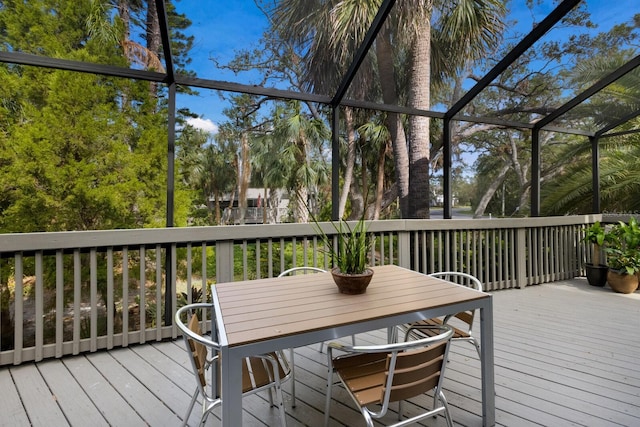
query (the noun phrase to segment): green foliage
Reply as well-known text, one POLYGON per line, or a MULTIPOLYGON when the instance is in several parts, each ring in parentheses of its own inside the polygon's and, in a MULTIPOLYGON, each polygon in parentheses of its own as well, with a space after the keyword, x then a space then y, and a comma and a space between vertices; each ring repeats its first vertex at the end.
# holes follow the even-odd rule
MULTIPOLYGON (((605 212, 630 212, 640 210, 640 152, 640 137, 636 134, 617 137, 613 137, 600 140, 600 158, 598 163, 600 172, 600 187, 601 209, 605 212)), ((571 158, 572 164, 561 169, 561 173, 551 182, 543 188, 543 213, 547 215, 562 214, 582 214, 592 210, 593 185, 590 151, 579 155, 572 155, 568 153, 567 158, 571 158)), ((590 144, 586 141, 583 145, 584 150, 590 150, 590 144)), ((632 121, 629 126, 637 126, 638 121, 632 121)))
POLYGON ((9 232, 22 232, 128 228, 150 226, 164 226, 166 161, 165 149, 166 133, 164 119, 145 111, 148 100, 143 100, 138 111, 123 112, 119 110, 113 89, 116 85, 127 91, 136 90, 137 85, 87 74, 77 74, 61 71, 36 70, 39 79, 46 82, 47 89, 38 93, 37 106, 29 99, 22 100, 25 120, 10 127, 8 133, 12 150, 6 154, 9 160, 0 166, 1 171, 0 186, 12 190, 5 200, 6 208, 0 218, 0 229, 9 232), (135 127, 128 122, 133 119, 136 123, 135 127))
MULTIPOLYGON (((0 70, 3 85, 0 89, 0 121, 3 131, 0 135, 0 232, 23 232, 131 228, 165 226, 167 175, 167 119, 163 100, 150 87, 149 83, 57 70, 2 64, 0 70)), ((100 8, 91 9, 89 1, 67 3, 47 0, 30 2, 6 2, 0 10, 1 41, 13 50, 48 55, 90 63, 104 63, 127 66, 127 59, 115 43, 102 43, 91 29, 79 24, 109 24, 109 20, 101 20, 107 12, 100 8)), ((186 226, 187 207, 191 205, 190 195, 181 181, 176 181, 174 223, 186 226)))
POLYGON ((627 222, 619 221, 606 235, 605 240, 607 243, 607 257, 609 268, 631 274, 640 273, 640 226, 636 218, 632 217, 627 222))
MULTIPOLYGON (((203 302, 203 292, 202 288, 199 288, 192 285, 191 290, 191 303, 203 302)), ((189 295, 185 292, 181 292, 177 294, 177 308, 179 308, 189 304, 189 295)), ((205 286, 207 290, 211 288, 209 286, 205 286)))
POLYGON ((598 220, 592 225, 585 229, 585 235, 582 240, 592 244, 592 262, 595 266, 600 265, 601 253, 601 247, 604 243, 606 238, 606 230, 598 220))
POLYGON ((606 233, 604 228, 598 220, 592 226, 585 228, 585 235, 583 240, 590 243, 600 245, 600 246, 604 244, 605 236, 606 233))

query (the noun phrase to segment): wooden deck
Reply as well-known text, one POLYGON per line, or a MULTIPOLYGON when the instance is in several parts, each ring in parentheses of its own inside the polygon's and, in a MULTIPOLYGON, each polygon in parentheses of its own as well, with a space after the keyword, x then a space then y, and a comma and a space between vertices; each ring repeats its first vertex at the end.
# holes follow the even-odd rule
MULTIPOLYGON (((497 424, 507 426, 640 426, 640 292, 630 295, 615 294, 609 289, 591 288, 582 278, 570 281, 494 293, 496 388, 497 424)), ((194 386, 182 340, 172 342, 154 343, 54 360, 0 368, 0 426, 101 426, 173 426, 180 425, 194 386)), ((297 407, 291 408, 289 385, 285 385, 288 426, 321 426, 323 414, 326 354, 318 353, 318 345, 296 349, 297 407)), ((455 425, 480 426, 480 366, 472 346, 465 343, 453 343, 445 387, 455 425)), ((245 426, 279 425, 277 411, 270 408, 265 396, 257 395, 244 399, 245 426)), ((363 426, 363 421, 344 392, 335 389, 331 425, 363 426)), ((380 342, 387 337, 384 331, 358 335, 358 343, 380 342)), ((404 406, 410 412, 416 405, 429 404, 430 399, 426 397, 404 406)), ((445 426, 444 418, 426 420, 425 426, 445 426)), ((197 423, 197 408, 190 420, 190 426, 197 423)), ((207 425, 217 425, 217 421, 211 416, 207 425)))

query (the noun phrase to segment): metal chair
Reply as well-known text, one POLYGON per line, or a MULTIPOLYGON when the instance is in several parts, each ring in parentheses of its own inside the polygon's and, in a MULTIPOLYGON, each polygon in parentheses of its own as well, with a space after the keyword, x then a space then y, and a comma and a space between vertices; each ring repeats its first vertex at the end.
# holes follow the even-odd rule
MULTIPOLYGON (((416 328, 416 326, 427 325, 440 325, 444 323, 451 324, 454 331, 452 341, 465 341, 473 344, 477 352, 479 358, 481 360, 480 343, 473 335, 472 329, 475 316, 475 310, 471 310, 451 315, 447 315, 444 319, 436 318, 427 319, 410 324, 401 325, 397 328, 405 334, 405 340, 407 334, 418 334, 418 336, 424 336, 429 333, 429 329, 424 329, 416 328), (454 325, 450 323, 454 318, 457 319, 454 325)), ((434 272, 428 276, 440 278, 480 291, 483 289, 482 284, 475 276, 461 272, 434 272)))
POLYGON ((453 427, 446 399, 442 391, 442 385, 450 341, 454 331, 448 324, 438 326, 422 326, 433 330, 433 336, 413 341, 372 346, 346 346, 332 342, 327 345, 329 372, 326 397, 324 426, 328 426, 334 372, 360 410, 368 427, 374 426, 373 419, 380 419, 386 415, 390 402, 399 402, 398 422, 392 426, 404 426, 441 413, 444 414, 448 427, 453 427), (434 389, 434 407, 410 418, 402 420, 402 401, 425 393, 434 389), (333 358, 334 349, 346 353, 333 358))
MULTIPOLYGON (((199 425, 204 425, 208 416, 214 408, 221 403, 219 387, 214 391, 213 386, 207 384, 207 377, 212 376, 207 374, 207 370, 213 365, 213 369, 218 369, 216 362, 219 357, 219 344, 202 335, 198 310, 212 310, 212 305, 208 303, 196 303, 181 307, 175 314, 175 323, 182 333, 197 384, 196 388, 183 421, 183 427, 187 425, 187 422, 199 395, 203 397, 202 412, 199 425), (182 320, 188 318, 187 324, 182 320)), ((276 401, 275 405, 279 407, 281 426, 286 426, 286 421, 281 384, 291 377, 291 368, 282 351, 267 354, 249 357, 244 360, 242 366, 242 383, 243 395, 253 394, 265 390, 269 390, 269 399, 272 406, 274 406, 272 392, 275 388, 276 401)))
MULTIPOLYGON (((289 275, 299 274, 318 273, 326 273, 327 271, 320 268, 308 266, 302 266, 300 267, 294 267, 286 270, 280 273, 277 277, 281 277, 289 275)), ((324 342, 320 342, 319 352, 323 352, 324 342)), ((352 335, 352 343, 355 347, 356 344, 355 339, 355 335, 352 335)), ((291 359, 293 362, 293 349, 291 355, 291 359)))
POLYGON ((327 271, 323 269, 317 267, 307 266, 303 266, 297 267, 290 268, 280 273, 277 277, 281 277, 291 275, 299 274, 318 273, 318 272, 322 273, 326 273, 327 271))

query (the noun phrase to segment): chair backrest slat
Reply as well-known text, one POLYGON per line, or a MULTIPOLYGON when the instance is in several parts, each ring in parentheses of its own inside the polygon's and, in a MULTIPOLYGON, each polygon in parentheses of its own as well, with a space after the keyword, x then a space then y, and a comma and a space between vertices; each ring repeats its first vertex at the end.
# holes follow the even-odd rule
MULTIPOLYGON (((428 347, 420 350, 403 352, 398 354, 395 365, 392 372, 390 372, 392 357, 388 357, 386 376, 393 375, 390 396, 390 401, 404 400, 411 397, 425 393, 437 386, 441 374, 447 346, 447 342, 441 342, 440 344, 428 347)), ((384 388, 382 391, 384 397, 384 388)))
MULTIPOLYGON (((198 373, 199 380, 202 385, 206 387, 205 368, 206 367, 207 351, 206 346, 190 338, 186 338, 189 344, 193 357, 193 361, 198 373)), ((191 331, 198 335, 202 335, 198 316, 194 313, 189 321, 188 326, 191 331)))
POLYGON ((388 353, 361 353, 358 359, 348 358, 349 357, 342 358, 338 358, 333 361, 334 368, 340 370, 354 366, 362 367, 362 365, 380 363, 378 362, 386 363, 388 353))
MULTIPOLYGON (((208 303, 194 303, 179 308, 174 316, 175 324, 182 333, 196 383, 198 387, 184 420, 188 420, 198 395, 202 396, 202 413, 200 425, 204 425, 208 414, 222 402, 221 382, 215 378, 222 378, 220 359, 220 344, 209 337, 202 334, 201 322, 198 313, 207 318, 206 310, 213 310, 213 306, 208 303), (213 379, 216 386, 208 387, 207 379, 213 369, 218 370, 213 379)), ((243 359, 241 363, 242 371, 242 388, 243 394, 256 393, 266 389, 275 388, 281 415, 282 426, 286 425, 282 394, 280 387, 282 382, 292 377, 291 367, 282 350, 268 354, 254 356, 243 359)))
MULTIPOLYGON (((482 282, 476 277, 467 273, 450 271, 446 271, 444 272, 438 272, 430 273, 429 276, 438 278, 462 285, 475 290, 479 291, 483 290, 482 282)), ((471 330, 474 320, 475 314, 475 310, 472 310, 455 314, 455 317, 466 323, 468 325, 468 329, 471 330)))
POLYGON ((474 317, 475 312, 473 311, 470 312, 466 311, 465 312, 461 312, 456 314, 455 317, 466 323, 466 324, 470 326, 473 325, 474 317))
MULTIPOLYGON (((277 353, 275 352, 271 352, 273 353, 268 353, 276 360, 278 360, 278 366, 279 376, 280 378, 284 378, 288 373, 290 369, 288 365, 288 363, 284 357, 279 357, 277 353)), ((271 366, 267 364, 269 368, 270 374, 273 380, 274 377, 275 378, 272 371, 271 366)))
MULTIPOLYGON (((350 346, 330 344, 328 354, 331 364, 331 371, 335 371, 360 408, 367 421, 367 425, 372 425, 372 418, 382 418, 387 413, 390 403, 405 400, 434 390, 434 405, 438 399, 443 405, 393 425, 407 425, 443 411, 450 427, 452 427, 445 400, 441 390, 449 347, 454 330, 450 325, 438 323, 430 325, 422 325, 420 329, 434 335, 414 340, 371 346, 350 346), (333 349, 344 352, 334 358, 331 353, 333 349), (368 407, 375 406, 375 411, 368 407)), ((328 415, 330 396, 328 392, 325 409, 328 415)), ((330 373, 328 390, 330 391, 332 382, 330 373)), ((328 420, 325 416, 325 426, 328 420)))
POLYGON ((438 372, 429 376, 421 378, 414 382, 393 387, 390 393, 389 402, 393 402, 406 400, 425 393, 437 387, 440 380, 440 370, 438 372))
POLYGON ((256 387, 259 387, 268 383, 271 382, 271 378, 272 376, 267 369, 266 364, 263 359, 252 357, 249 358, 254 379, 256 387))

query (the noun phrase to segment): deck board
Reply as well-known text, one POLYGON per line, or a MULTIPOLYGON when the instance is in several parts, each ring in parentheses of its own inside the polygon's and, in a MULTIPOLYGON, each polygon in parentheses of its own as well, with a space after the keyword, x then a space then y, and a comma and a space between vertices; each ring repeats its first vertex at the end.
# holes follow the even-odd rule
POLYGON ((31 424, 32 426, 63 425, 66 421, 64 415, 57 401, 57 396, 51 392, 48 386, 36 365, 30 364, 29 363, 12 370, 12 377, 31 424))
POLYGON ((43 378, 68 421, 70 425, 105 426, 109 426, 103 415, 93 403, 89 397, 64 364, 57 361, 49 361, 47 362, 38 364, 38 368, 43 378))
MULTIPOLYGON (((523 290, 494 291, 496 402, 496 421, 498 426, 640 426, 640 292, 630 295, 615 294, 608 289, 592 288, 582 278, 559 283, 530 287, 523 290)), ((181 339, 171 342, 155 342, 106 351, 0 368, 0 426, 45 425, 175 426, 180 424, 195 386, 189 372, 190 367, 181 339)), ((291 408, 290 383, 284 386, 288 426, 322 426, 326 380, 326 354, 318 352, 318 344, 296 349, 297 407, 291 408)), ((474 347, 466 343, 453 343, 444 387, 456 426, 481 426, 480 365, 474 347)), ((267 395, 263 393, 245 398, 243 402, 245 425, 251 427, 279 425, 278 412, 269 406, 267 395)), ((359 426, 364 425, 346 393, 335 388, 331 411, 331 426, 359 426)), ((386 330, 357 335, 358 344, 380 343, 386 339, 386 330)), ((431 403, 430 397, 425 396, 405 404, 405 413, 410 414, 431 403)), ((445 426, 443 417, 420 424, 435 427, 445 426)), ((189 418, 189 425, 196 425, 200 409, 198 405, 189 418)), ((219 421, 212 415, 206 425, 217 426, 219 421)), ((395 406, 386 421, 396 420, 395 406)))
MULTIPOLYGON (((113 425, 124 425, 128 422, 132 424, 137 423, 143 423, 144 421, 123 398, 112 384, 107 381, 90 361, 84 356, 77 356, 62 359, 61 363, 64 363, 67 368, 72 373, 75 380, 82 388, 89 398, 104 417, 107 418, 109 423, 113 425)), ((46 363, 52 363, 55 361, 49 361, 46 363)))
POLYGON ((126 366, 127 361, 131 362, 131 350, 125 351, 101 352, 90 354, 87 358, 103 377, 118 393, 124 402, 134 410, 148 424, 154 426, 167 426, 179 424, 179 417, 168 406, 173 402, 163 402, 146 387, 153 386, 153 382, 149 384, 142 381, 146 378, 143 365, 141 366, 138 359, 126 366))
POLYGON ((22 405, 19 394, 15 386, 10 370, 7 368, 3 369, 0 369, 0 389, 2 392, 2 398, 0 398, 0 414, 3 414, 0 418, 0 424, 13 426, 28 425, 29 421, 26 413, 22 405))

